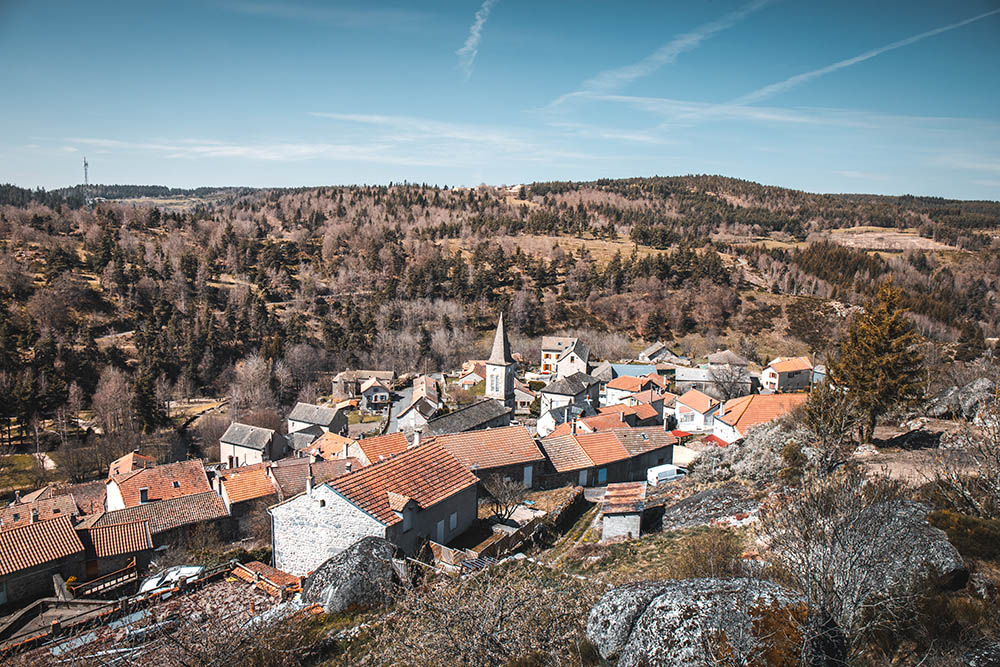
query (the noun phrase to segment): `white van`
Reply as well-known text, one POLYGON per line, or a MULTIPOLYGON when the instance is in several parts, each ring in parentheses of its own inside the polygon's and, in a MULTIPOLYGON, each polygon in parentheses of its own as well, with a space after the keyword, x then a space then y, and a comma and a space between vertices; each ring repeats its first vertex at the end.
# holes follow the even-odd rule
POLYGON ((667 482, 675 480, 687 474, 687 469, 671 464, 665 464, 653 467, 647 469, 647 483, 654 486, 661 482, 667 482))

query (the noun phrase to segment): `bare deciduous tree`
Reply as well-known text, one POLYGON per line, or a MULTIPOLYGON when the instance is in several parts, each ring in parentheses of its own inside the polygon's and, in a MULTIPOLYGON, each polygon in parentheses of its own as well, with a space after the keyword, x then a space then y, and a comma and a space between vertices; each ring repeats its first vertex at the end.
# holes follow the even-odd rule
POLYGON ((717 390, 723 400, 728 400, 749 394, 750 385, 750 377, 745 366, 725 364, 727 365, 713 366, 710 370, 710 375, 717 390))
POLYGON ((493 474, 483 480, 483 486, 489 495, 496 515, 504 521, 510 518, 524 499, 526 492, 524 485, 509 477, 504 477, 499 474, 493 474))
POLYGON ((940 458, 934 476, 935 490, 957 511, 984 519, 1000 519, 1000 395, 996 395, 981 411, 978 425, 966 425, 960 430, 947 436, 945 442, 947 449, 940 458))

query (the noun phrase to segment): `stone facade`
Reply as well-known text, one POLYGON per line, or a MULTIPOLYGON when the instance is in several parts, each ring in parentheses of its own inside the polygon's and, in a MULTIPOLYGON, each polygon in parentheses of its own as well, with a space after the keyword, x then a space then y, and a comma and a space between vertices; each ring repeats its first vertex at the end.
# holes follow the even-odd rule
POLYGON ((52 576, 59 573, 64 580, 74 576, 81 581, 86 579, 86 575, 84 563, 84 554, 81 552, 56 561, 51 561, 30 569, 22 570, 0 579, 0 605, 18 602, 29 602, 42 597, 52 596, 54 592, 52 576))
POLYGON ((412 516, 412 529, 404 531, 404 522, 396 523, 388 528, 386 538, 393 543, 402 548, 407 555, 415 556, 427 539, 441 544, 447 544, 467 530, 477 518, 478 509, 477 486, 471 486, 466 489, 424 510, 416 509, 412 516))
POLYGON ((321 485, 308 493, 297 496, 270 509, 272 524, 272 539, 274 566, 278 569, 299 576, 303 576, 314 570, 326 560, 367 536, 386 537, 386 527, 380 522, 364 512, 325 485, 321 485))
POLYGON ((633 539, 640 536, 640 529, 642 516, 641 512, 624 514, 608 514, 604 515, 602 523, 602 540, 606 540, 623 537, 629 539, 633 539))

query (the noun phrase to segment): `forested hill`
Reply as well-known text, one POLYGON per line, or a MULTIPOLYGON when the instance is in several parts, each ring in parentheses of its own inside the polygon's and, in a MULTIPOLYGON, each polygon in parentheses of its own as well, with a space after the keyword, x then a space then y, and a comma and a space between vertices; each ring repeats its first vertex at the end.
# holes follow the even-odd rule
POLYGON ((239 359, 256 352, 286 370, 285 400, 314 378, 302 368, 391 367, 400 370, 448 367, 483 353, 484 336, 500 311, 507 312, 521 352, 531 355, 541 333, 585 328, 597 356, 629 356, 640 340, 664 339, 693 356, 741 341, 767 354, 828 353, 846 314, 889 277, 904 290, 919 330, 952 356, 956 349, 974 349, 1000 330, 997 302, 1000 272, 996 235, 1000 220, 1000 203, 865 195, 818 195, 715 176, 660 178, 538 183, 521 188, 449 188, 410 184, 283 189, 168 189, 157 186, 93 186, 49 192, 0 185, 0 400, 15 401, 0 413, 54 409, 74 384, 90 393, 106 368, 118 369, 146 387, 176 387, 184 395, 222 393, 239 359), (185 197, 195 205, 175 205, 185 197))

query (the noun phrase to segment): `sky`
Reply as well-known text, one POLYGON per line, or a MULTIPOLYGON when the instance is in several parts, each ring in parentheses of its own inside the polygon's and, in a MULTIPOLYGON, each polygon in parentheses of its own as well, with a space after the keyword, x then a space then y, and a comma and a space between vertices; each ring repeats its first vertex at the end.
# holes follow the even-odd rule
POLYGON ((706 173, 810 191, 930 195, 966 199, 1000 200, 1000 1, 723 0, 639 2, 508 0, 393 2, 333 0, 202 0, 198 2, 0 0, 0 182, 51 189, 83 182, 83 157, 90 163, 90 182, 195 186, 304 186, 408 181, 451 186, 706 173))

